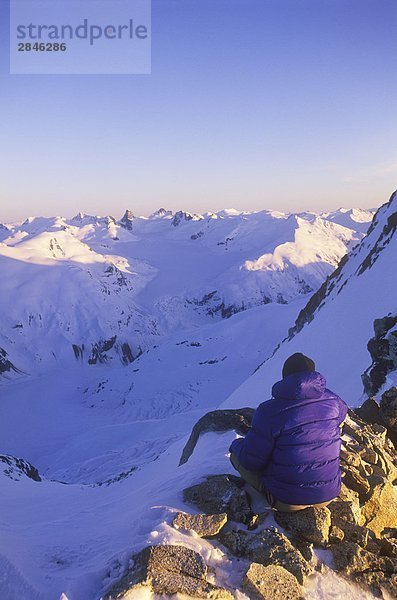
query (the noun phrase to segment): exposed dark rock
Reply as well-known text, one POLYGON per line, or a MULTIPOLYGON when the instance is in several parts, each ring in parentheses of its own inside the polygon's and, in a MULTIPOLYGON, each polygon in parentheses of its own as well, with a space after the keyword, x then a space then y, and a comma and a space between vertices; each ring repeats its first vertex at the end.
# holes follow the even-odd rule
POLYGON ((124 577, 107 593, 104 600, 112 600, 123 597, 135 588, 144 586, 149 587, 152 592, 156 594, 170 595, 181 593, 196 598, 203 598, 232 600, 232 595, 227 591, 217 587, 206 581, 207 567, 201 555, 186 547, 173 545, 160 545, 158 546, 149 546, 133 557, 133 564, 124 577))
POLYGON ((249 568, 246 574, 244 585, 249 594, 249 597, 253 599, 274 600, 299 600, 302 596, 302 590, 295 577, 284 568, 276 565, 263 566, 257 563, 252 563, 249 568))
POLYGON ((246 434, 251 426, 254 409, 246 407, 234 410, 217 410, 207 413, 197 421, 193 428, 189 438, 182 452, 179 465, 186 463, 190 457, 201 435, 208 432, 223 432, 233 430, 242 435, 246 434))
POLYGON ((0 455, 0 463, 4 463, 1 466, 5 475, 14 480, 18 482, 21 478, 22 474, 35 481, 38 482, 42 481, 38 471, 32 464, 27 461, 23 459, 7 455, 0 455))
POLYGON ((329 538, 329 532, 331 525, 331 514, 327 507, 320 508, 314 507, 310 507, 303 510, 288 513, 284 512, 276 511, 274 516, 277 523, 288 531, 291 531, 294 536, 303 538, 317 545, 323 545, 327 543, 329 538))
MULTIPOLYGON (((357 275, 361 275, 368 269, 372 268, 373 264, 375 263, 384 247, 388 244, 390 240, 397 228, 397 212, 392 212, 388 217, 387 221, 383 228, 381 233, 376 242, 372 247, 369 253, 364 260, 357 271, 357 275)), ((396 192, 394 192, 389 201, 390 206, 396 196, 396 192)), ((375 220, 376 214, 374 218, 375 220)))
POLYGON ((127 365, 133 362, 134 358, 130 346, 127 342, 125 342, 121 344, 122 359, 123 365, 127 365))
POLYGON ((21 371, 13 365, 13 363, 8 359, 8 355, 6 351, 2 348, 0 348, 0 375, 4 373, 10 372, 21 373, 21 371))
POLYGON ((286 536, 273 528, 266 528, 258 533, 254 533, 242 530, 222 530, 218 538, 229 550, 233 554, 238 557, 243 557, 255 562, 266 566, 271 565, 277 565, 284 568, 294 575, 302 585, 305 577, 313 572, 313 568, 303 557, 301 553, 297 550, 286 536))
POLYGON ((108 358, 106 355, 106 352, 110 351, 113 347, 116 341, 117 337, 118 336, 114 336, 108 340, 101 340, 96 343, 92 344, 92 349, 88 360, 88 364, 93 365, 99 363, 106 363, 108 358))
POLYGON ((383 419, 385 425, 391 430, 397 433, 397 387, 393 387, 383 393, 381 398, 380 405, 380 412, 383 419))
POLYGON ((84 344, 83 344, 80 346, 76 344, 72 344, 72 346, 75 358, 78 359, 82 360, 83 358, 84 348, 84 344))
POLYGON ((204 482, 185 489, 183 495, 185 501, 194 505, 207 514, 227 513, 229 519, 247 524, 252 517, 252 513, 248 494, 242 488, 243 480, 232 475, 224 474, 226 475, 218 475, 208 476, 204 482))
POLYGON ((171 219, 171 224, 175 227, 179 225, 183 221, 189 221, 193 219, 193 215, 187 212, 181 210, 176 212, 172 220, 171 219))
POLYGON ((356 414, 363 420, 368 423, 372 424, 377 423, 381 425, 385 425, 382 418, 380 411, 380 406, 373 397, 366 399, 360 408, 355 409, 356 414))
POLYGON ((381 387, 385 384, 388 373, 397 369, 397 316, 392 316, 388 315, 382 319, 375 319, 374 325, 375 336, 369 340, 367 347, 372 359, 372 363, 362 376, 365 391, 369 396, 377 393, 381 387))
POLYGON ((127 209, 124 214, 120 221, 120 225, 130 231, 132 230, 132 226, 134 217, 134 215, 131 210, 127 209))
POLYGON ((195 514, 195 515, 179 512, 173 520, 172 524, 174 528, 178 529, 195 531, 199 536, 204 538, 208 537, 212 537, 218 534, 227 521, 227 514, 225 513, 209 515, 203 514, 195 514))

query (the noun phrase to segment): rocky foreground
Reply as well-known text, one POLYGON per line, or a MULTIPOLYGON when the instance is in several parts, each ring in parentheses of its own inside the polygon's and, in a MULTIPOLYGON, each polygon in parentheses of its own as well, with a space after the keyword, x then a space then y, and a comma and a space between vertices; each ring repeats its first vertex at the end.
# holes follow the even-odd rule
MULTIPOLYGON (((291 600, 302 598, 305 579, 325 566, 317 549, 328 549, 332 557, 332 569, 370 592, 377 598, 397 598, 397 452, 394 443, 397 432, 397 388, 393 388, 383 395, 380 405, 371 399, 355 412, 350 411, 343 428, 343 446, 341 456, 343 483, 340 496, 324 508, 310 508, 294 513, 273 512, 277 527, 266 526, 271 509, 258 514, 253 510, 250 489, 241 478, 229 474, 209 476, 183 492, 185 502, 198 510, 200 514, 178 513, 171 524, 179 531, 194 532, 200 537, 207 538, 235 559, 246 561, 247 569, 239 587, 249 598, 291 600)), ((231 599, 235 590, 221 588, 208 580, 208 567, 200 554, 182 545, 152 545, 132 557, 128 573, 105 595, 105 600, 128 598, 130 593, 143 587, 165 596, 181 593, 194 598, 231 599)), ((237 411, 215 411, 204 416, 196 425, 181 458, 181 463, 187 461, 201 435, 207 431, 224 431, 231 428, 243 433, 249 425, 252 414, 248 408, 237 411)))

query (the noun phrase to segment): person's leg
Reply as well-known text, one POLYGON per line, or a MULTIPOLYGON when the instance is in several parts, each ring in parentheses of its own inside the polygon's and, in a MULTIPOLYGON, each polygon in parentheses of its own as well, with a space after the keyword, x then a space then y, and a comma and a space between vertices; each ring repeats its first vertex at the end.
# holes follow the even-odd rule
POLYGON ((263 484, 262 476, 261 472, 251 471, 243 467, 237 458, 234 453, 230 452, 230 461, 233 466, 240 474, 245 481, 265 497, 267 501, 272 508, 281 512, 296 512, 312 506, 317 507, 326 507, 331 501, 312 505, 298 505, 281 502, 273 497, 271 493, 267 491, 263 484))
POLYGON ((264 492, 264 487, 262 481, 261 472, 251 471, 243 467, 237 458, 234 453, 230 453, 230 459, 231 463, 235 469, 239 472, 243 479, 255 489, 259 492, 263 494, 264 492))
POLYGON ((296 512, 311 507, 316 507, 318 508, 327 506, 330 502, 330 501, 322 503, 317 504, 305 505, 296 505, 292 504, 284 503, 278 500, 275 500, 274 506, 272 507, 281 512, 296 512))

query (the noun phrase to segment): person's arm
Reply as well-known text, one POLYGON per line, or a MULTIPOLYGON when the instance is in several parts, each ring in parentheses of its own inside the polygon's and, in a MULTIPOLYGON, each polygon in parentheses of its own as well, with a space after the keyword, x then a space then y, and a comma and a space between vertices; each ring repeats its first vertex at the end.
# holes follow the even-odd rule
POLYGON ((249 470, 256 471, 263 470, 268 461, 274 446, 274 439, 269 424, 269 418, 266 414, 266 409, 263 403, 255 411, 251 428, 245 437, 234 440, 230 447, 230 452, 233 452, 243 467, 249 470))
POLYGON ((343 425, 342 424, 346 418, 348 410, 348 406, 347 405, 342 399, 338 397, 339 405, 339 425, 343 425))

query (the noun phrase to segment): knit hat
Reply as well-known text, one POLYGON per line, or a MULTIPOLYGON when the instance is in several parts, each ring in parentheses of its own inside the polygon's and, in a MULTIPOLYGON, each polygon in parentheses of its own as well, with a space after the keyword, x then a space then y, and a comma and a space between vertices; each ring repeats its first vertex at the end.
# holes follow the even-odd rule
POLYGON ((315 372, 315 364, 313 360, 306 356, 301 353, 295 353, 288 358, 285 362, 283 366, 282 373, 282 377, 284 378, 294 373, 302 372, 307 371, 315 372))

